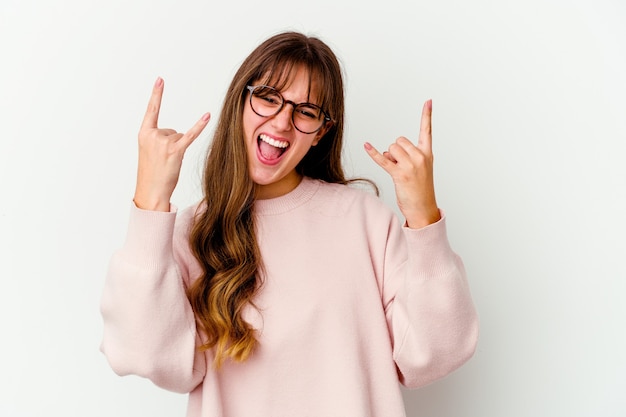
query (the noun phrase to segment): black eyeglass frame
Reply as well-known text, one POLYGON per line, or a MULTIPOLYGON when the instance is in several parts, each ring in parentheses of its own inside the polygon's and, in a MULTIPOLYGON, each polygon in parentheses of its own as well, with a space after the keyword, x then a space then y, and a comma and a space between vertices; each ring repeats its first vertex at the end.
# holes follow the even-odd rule
POLYGON ((265 85, 257 85, 255 86, 249 85, 245 87, 250 93, 249 99, 251 108, 254 112, 256 114, 262 117, 271 117, 280 113, 286 104, 291 104, 293 108, 291 115, 293 126, 299 131, 306 134, 314 133, 320 130, 325 124, 334 122, 332 118, 319 106, 315 104, 306 102, 300 103, 296 103, 290 100, 285 99, 283 95, 274 87, 265 85), (274 114, 268 115, 263 115, 257 112, 252 104, 252 98, 254 91, 259 88, 268 88, 275 92, 282 100, 280 105, 274 114), (302 105, 318 108, 323 116, 320 126, 315 130, 308 132, 302 130, 297 127, 295 120, 295 110, 302 105))

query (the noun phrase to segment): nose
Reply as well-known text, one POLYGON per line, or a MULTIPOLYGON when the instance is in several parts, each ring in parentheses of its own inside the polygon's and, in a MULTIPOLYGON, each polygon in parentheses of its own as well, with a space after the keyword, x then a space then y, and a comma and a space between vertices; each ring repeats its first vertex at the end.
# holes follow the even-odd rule
POLYGON ((290 130, 293 124, 292 115, 293 110, 295 106, 290 102, 286 100, 282 108, 278 113, 273 116, 272 121, 273 126, 281 130, 286 131, 290 130))

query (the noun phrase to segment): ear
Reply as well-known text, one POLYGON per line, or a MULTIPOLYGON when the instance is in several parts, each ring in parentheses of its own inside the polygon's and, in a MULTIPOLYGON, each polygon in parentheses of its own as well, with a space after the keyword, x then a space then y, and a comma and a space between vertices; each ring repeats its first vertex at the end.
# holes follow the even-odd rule
POLYGON ((324 136, 330 129, 331 125, 332 126, 331 122, 326 122, 318 132, 316 132, 316 135, 312 143, 312 146, 316 146, 324 136))

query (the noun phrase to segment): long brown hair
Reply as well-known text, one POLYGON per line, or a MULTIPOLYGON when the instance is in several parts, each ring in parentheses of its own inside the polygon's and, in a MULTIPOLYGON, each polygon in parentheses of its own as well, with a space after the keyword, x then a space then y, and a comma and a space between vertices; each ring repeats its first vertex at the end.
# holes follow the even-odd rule
POLYGON ((198 326, 206 338, 201 349, 215 348, 215 365, 218 369, 226 358, 238 361, 247 360, 257 344, 254 328, 241 317, 246 305, 253 305, 253 299, 261 284, 262 263, 255 233, 253 207, 256 186, 250 178, 243 129, 242 115, 247 95, 246 86, 255 81, 264 80, 279 88, 289 81, 295 68, 304 67, 309 75, 309 83, 316 83, 319 105, 333 118, 317 146, 311 148, 295 170, 302 175, 334 183, 347 184, 341 161, 344 119, 344 97, 342 73, 338 60, 330 48, 319 39, 294 32, 286 32, 271 37, 258 46, 244 61, 236 73, 228 89, 212 143, 205 162, 203 185, 204 196, 190 235, 190 245, 203 270, 202 275, 188 288, 188 297, 196 317, 198 326))

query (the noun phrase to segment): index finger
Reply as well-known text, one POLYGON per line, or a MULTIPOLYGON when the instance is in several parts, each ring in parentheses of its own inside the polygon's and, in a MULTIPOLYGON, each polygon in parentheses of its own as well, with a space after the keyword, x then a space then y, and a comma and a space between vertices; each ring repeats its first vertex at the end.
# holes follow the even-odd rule
POLYGON ((154 84, 152 92, 144 118, 141 127, 144 128, 158 128, 158 119, 160 108, 163 91, 163 87, 164 83, 162 78, 158 77, 154 84))
POLYGON ((417 147, 425 151, 432 152, 432 100, 427 100, 424 105, 422 112, 419 137, 417 147))

